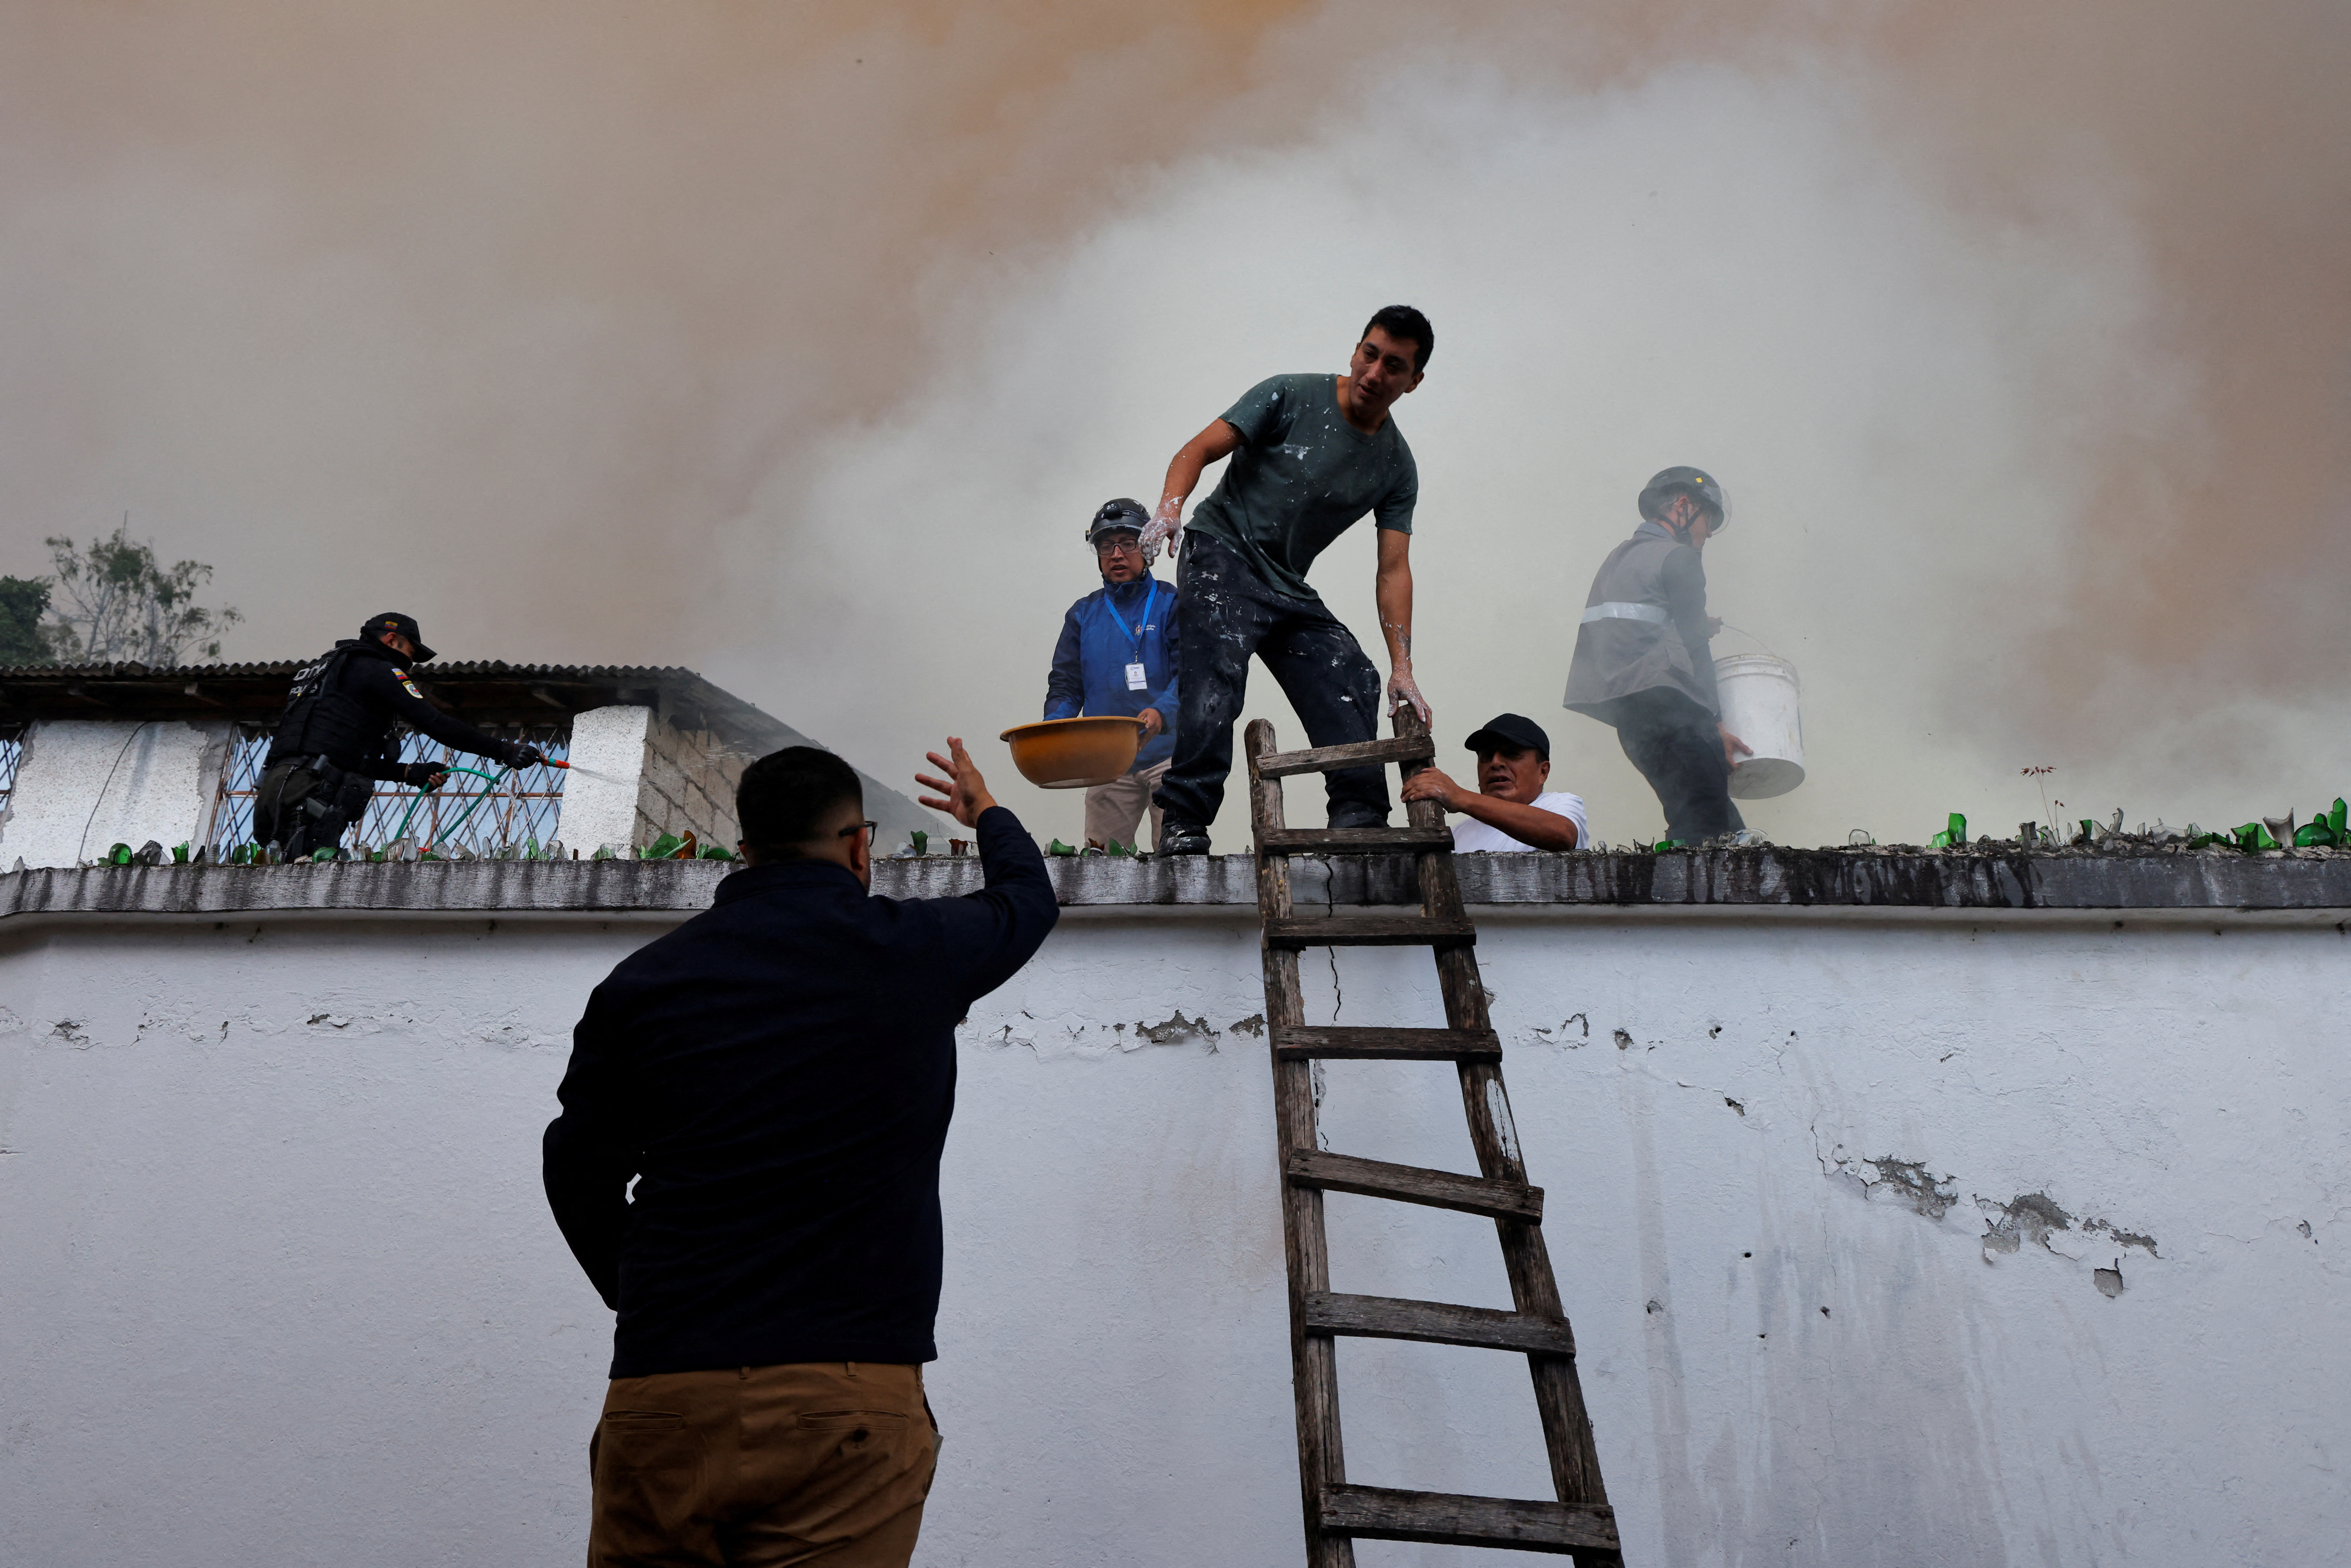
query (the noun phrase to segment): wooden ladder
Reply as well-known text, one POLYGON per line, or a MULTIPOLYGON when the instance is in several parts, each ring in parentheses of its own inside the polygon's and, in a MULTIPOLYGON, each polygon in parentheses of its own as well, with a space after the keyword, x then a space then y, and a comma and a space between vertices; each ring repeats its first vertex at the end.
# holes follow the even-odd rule
POLYGON ((1430 765, 1434 749, 1425 724, 1409 708, 1397 717, 1394 739, 1278 753, 1269 721, 1252 721, 1246 733, 1263 938, 1262 954, 1280 1143, 1300 1469, 1308 1568, 1353 1568, 1355 1537, 1570 1553, 1591 1564, 1622 1563, 1574 1363, 1573 1343, 1540 1228, 1544 1193, 1528 1184, 1501 1078, 1499 1041, 1491 1025, 1440 805, 1412 802, 1405 828, 1314 830, 1285 827, 1280 779, 1395 761, 1405 778, 1430 765), (1527 1355, 1557 1500, 1523 1500, 1355 1486, 1346 1482, 1337 1391, 1335 1339, 1346 1334, 1503 1350, 1527 1355), (1495 1220, 1513 1300, 1512 1312, 1331 1291, 1323 1192, 1346 1192, 1487 1216, 1495 1220), (1320 1149, 1312 1069, 1318 1059, 1454 1061, 1480 1174, 1475 1176, 1375 1161, 1320 1149), (1447 1028, 1314 1027, 1303 1020, 1299 954, 1307 946, 1428 945, 1434 951, 1447 1028), (1291 904, 1290 854, 1413 852, 1421 911, 1297 917, 1291 904))

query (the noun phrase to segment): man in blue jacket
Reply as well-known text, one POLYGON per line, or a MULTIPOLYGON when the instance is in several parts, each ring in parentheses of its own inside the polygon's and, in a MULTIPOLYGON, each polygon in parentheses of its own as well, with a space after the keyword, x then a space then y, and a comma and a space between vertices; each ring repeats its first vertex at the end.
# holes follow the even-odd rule
POLYGON ((591 1444, 590 1568, 656 1563, 904 1568, 914 1550, 937 1450, 920 1368, 932 1359, 943 1269, 939 1163, 954 1104, 956 1022, 1031 957, 1057 920, 1055 894, 1036 846, 952 737, 924 803, 974 829, 987 887, 968 896, 908 902, 869 896, 872 830, 855 770, 833 754, 801 746, 765 757, 745 770, 737 798, 747 866, 721 883, 712 908, 622 961, 590 998, 543 1148, 546 1191, 564 1237, 617 1322, 608 1396, 591 1444))
POLYGON ((1175 746, 1170 720, 1177 711, 1179 652, 1176 591, 1152 577, 1140 535, 1150 518, 1137 501, 1122 497, 1101 507, 1084 537, 1094 550, 1104 585, 1070 607, 1054 656, 1043 715, 1046 719, 1100 715, 1138 716, 1145 726, 1134 765, 1122 779, 1087 789, 1083 832, 1088 842, 1103 849, 1113 841, 1134 848, 1143 811, 1149 806, 1155 848, 1159 840, 1163 810, 1152 798, 1168 768, 1175 746))

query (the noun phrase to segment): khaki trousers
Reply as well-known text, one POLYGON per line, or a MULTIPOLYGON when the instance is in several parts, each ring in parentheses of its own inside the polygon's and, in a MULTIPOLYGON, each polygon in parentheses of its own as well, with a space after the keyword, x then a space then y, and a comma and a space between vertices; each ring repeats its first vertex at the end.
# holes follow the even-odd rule
POLYGON ((701 1371, 613 1380, 589 1451, 594 1491, 588 1568, 779 1568, 805 1563, 832 1568, 905 1568, 912 1556, 935 1469, 937 1443, 918 1367, 900 1364, 822 1363, 701 1371))
POLYGON ((1150 768, 1127 774, 1110 783, 1089 788, 1085 794, 1084 837, 1088 842, 1105 846, 1113 838, 1130 848, 1139 847, 1135 834, 1144 810, 1148 805, 1152 831, 1152 850, 1156 851, 1164 812, 1150 798, 1170 766, 1166 760, 1150 768))

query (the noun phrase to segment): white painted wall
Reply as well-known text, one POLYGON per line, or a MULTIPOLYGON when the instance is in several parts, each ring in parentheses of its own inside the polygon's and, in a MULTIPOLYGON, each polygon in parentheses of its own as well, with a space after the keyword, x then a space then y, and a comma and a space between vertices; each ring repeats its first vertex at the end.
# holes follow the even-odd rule
POLYGON ((556 837, 585 856, 608 843, 622 853, 638 842, 637 823, 641 782, 647 762, 647 738, 653 710, 643 706, 617 705, 582 711, 573 717, 568 760, 574 766, 566 773, 556 837))
POLYGON ((22 859, 28 867, 68 866, 100 856, 117 841, 137 848, 152 840, 168 848, 183 841, 204 843, 234 727, 227 721, 197 725, 176 720, 50 720, 31 727, 0 829, 0 868, 22 859))
MULTIPOLYGON (((1550 1191, 1549 1235, 1633 1563, 2305 1565, 2338 1559, 2351 1517, 2336 1459, 2351 1439, 2344 1175, 2351 1145, 2343 932, 2314 922, 1874 918, 1845 911, 1686 919, 1583 911, 1483 916, 1481 946, 1529 1169, 1550 1191), (1988 1224, 2035 1192, 2074 1218, 2048 1241, 1987 1249, 1988 1224), (1938 1219, 1905 1202, 1877 1159, 1920 1161, 1953 1199, 1938 1219), (2110 1299, 2092 1272, 2119 1258, 2124 1290, 2110 1299)), ((609 1324, 543 1210, 537 1145, 585 989, 658 923, 456 919, 372 924, 319 918, 0 926, 0 1532, 9 1561, 49 1565, 576 1563, 609 1324)), ((1249 911, 1072 915, 1030 968, 973 1011, 945 1185, 950 1256, 933 1394, 948 1438, 918 1563, 947 1565, 1288 1564, 1300 1560, 1269 1088, 1249 911)), ((1486 1353, 1347 1342, 1341 1367, 1353 1474, 1369 1482, 1543 1495, 1539 1441, 1520 1361, 1486 1353)), ((1504 1304, 1490 1228, 1466 1218, 1332 1197, 1338 1288, 1504 1304)), ((1336 1063, 1325 1082, 1333 1147, 1466 1169, 1468 1153, 1447 1068, 1336 1063)), ((1308 954, 1311 1007, 1353 1022, 1437 1021, 1423 954, 1308 954)), ((1513 1558, 1364 1542, 1365 1567, 1513 1558)))

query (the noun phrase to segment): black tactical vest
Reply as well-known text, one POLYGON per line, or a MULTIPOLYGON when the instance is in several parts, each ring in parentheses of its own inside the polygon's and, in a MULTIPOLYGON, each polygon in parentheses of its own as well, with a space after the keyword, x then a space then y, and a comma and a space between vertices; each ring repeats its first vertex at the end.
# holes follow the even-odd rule
POLYGON ((353 659, 399 658, 391 649, 347 639, 328 654, 298 671, 290 686, 288 705, 272 737, 268 762, 320 755, 345 770, 359 768, 380 755, 392 725, 391 716, 376 713, 345 690, 353 659))

